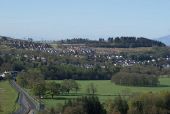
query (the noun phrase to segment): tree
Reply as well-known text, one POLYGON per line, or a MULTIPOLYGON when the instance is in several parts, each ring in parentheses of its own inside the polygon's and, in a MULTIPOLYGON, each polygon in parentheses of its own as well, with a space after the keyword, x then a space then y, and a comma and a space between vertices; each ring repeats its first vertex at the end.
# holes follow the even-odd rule
POLYGON ((88 94, 90 94, 94 95, 97 91, 97 90, 96 86, 92 83, 91 83, 87 86, 87 90, 86 88, 88 94))
POLYGON ((70 80, 71 86, 72 86, 72 90, 73 90, 77 93, 80 89, 80 85, 74 80, 70 80))
POLYGON ((165 94, 164 98, 165 100, 164 106, 165 108, 166 109, 170 111, 170 92, 168 92, 166 93, 165 94))
POLYGON ((88 114, 82 109, 84 108, 80 105, 75 105, 77 106, 72 107, 74 106, 67 106, 64 110, 63 114, 88 114))
POLYGON ((25 88, 26 86, 27 88, 28 84, 26 77, 25 78, 24 73, 22 73, 18 74, 18 76, 16 78, 17 83, 21 86, 25 88))
POLYGON ((44 78, 43 80, 43 75, 41 73, 38 69, 29 69, 28 71, 24 71, 18 74, 17 79, 17 83, 20 84, 21 84, 21 86, 29 88, 33 88, 33 86, 38 84, 41 83, 45 83, 44 78))
POLYGON ((65 104, 63 110, 64 114, 106 114, 106 110, 104 109, 102 104, 100 102, 98 98, 99 97, 91 96, 89 97, 84 97, 78 98, 74 100, 71 100, 65 104))
POLYGON ((40 98, 44 96, 46 92, 46 90, 45 83, 38 83, 33 86, 33 91, 34 95, 38 96, 40 98))
POLYGON ((5 62, 1 65, 1 68, 0 66, 1 71, 11 71, 12 69, 11 63, 5 62))
POLYGON ((69 80, 67 79, 66 79, 62 81, 61 86, 61 91, 64 93, 65 92, 69 93, 72 88, 73 87, 69 84, 71 84, 69 80))
POLYGON ((62 81, 61 86, 61 91, 64 93, 65 92, 69 93, 71 90, 75 90, 78 91, 79 90, 79 86, 77 82, 74 80, 70 79, 66 79, 62 81))
POLYGON ((12 69, 15 71, 21 71, 25 69, 23 63, 19 61, 18 61, 14 63, 12 69))
POLYGON ((108 40, 109 43, 113 43, 114 39, 111 37, 109 37, 108 40))
POLYGON ((28 86, 31 88, 35 85, 39 84, 40 83, 45 83, 44 78, 43 80, 43 76, 40 70, 35 68, 36 69, 29 69, 26 73, 25 71, 26 78, 28 82, 28 86))
POLYGON ((48 113, 52 114, 56 114, 56 112, 54 108, 52 108, 54 107, 50 108, 50 112, 48 113))
POLYGON ((117 73, 118 74, 113 75, 111 80, 116 84, 121 85, 136 86, 158 86, 159 84, 159 80, 157 75, 155 73, 155 75, 152 73, 148 73, 149 72, 147 68, 147 72, 148 71, 147 73, 146 70, 144 69, 140 69, 139 67, 137 68, 133 67, 129 67, 129 68, 124 69, 117 73))
POLYGON ((73 87, 76 93, 80 90, 80 85, 77 83, 75 83, 74 87, 73 87))
POLYGON ((0 57, 0 67, 4 62, 4 61, 2 57, 0 57))
POLYGON ((129 109, 127 101, 120 96, 116 98, 115 98, 114 102, 115 110, 119 111, 121 114, 127 114, 128 109, 129 109))
POLYGON ((114 103, 112 99, 107 99, 104 104, 104 108, 106 109, 107 113, 108 114, 113 114, 114 108, 114 103))
POLYGON ((13 78, 11 74, 12 73, 6 73, 5 76, 6 79, 9 80, 13 79, 13 78))
MULTIPOLYGON (((129 114, 135 114, 133 113, 142 114, 167 114, 169 106, 167 107, 168 106, 164 105, 170 101, 164 99, 166 99, 166 96, 168 92, 166 93, 163 92, 159 93, 154 93, 150 92, 148 93, 143 93, 143 94, 141 93, 134 95, 129 99, 130 103, 129 114)), ((168 98, 169 100, 169 95, 168 98)))
POLYGON ((60 84, 53 82, 49 82, 51 83, 47 83, 47 89, 53 100, 53 96, 55 95, 58 95, 60 92, 60 84))

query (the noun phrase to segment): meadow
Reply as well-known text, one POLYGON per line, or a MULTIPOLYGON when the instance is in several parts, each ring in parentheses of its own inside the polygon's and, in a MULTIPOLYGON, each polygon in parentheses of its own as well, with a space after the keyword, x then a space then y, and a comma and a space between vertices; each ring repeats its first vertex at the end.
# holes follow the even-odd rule
MULTIPOLYGON (((47 107, 54 107, 58 104, 63 104, 66 100, 82 96, 88 95, 86 89, 88 84, 92 83, 96 86, 97 90, 96 95, 99 97, 100 101, 104 102, 104 101, 108 99, 113 99, 115 96, 120 95, 130 95, 131 93, 142 92, 155 92, 166 91, 170 91, 170 78, 160 78, 160 86, 158 87, 138 87, 126 86, 122 86, 116 85, 109 80, 81 80, 83 81, 78 80, 77 82, 78 82, 80 86, 80 90, 76 93, 73 91, 69 94, 57 96, 54 97, 54 99, 51 99, 51 98, 49 95, 48 98, 43 99, 43 101, 47 107)), ((59 83, 62 81, 57 81, 55 82, 59 83)))
POLYGON ((12 112, 19 108, 19 106, 20 105, 16 104, 16 100, 18 96, 18 94, 10 85, 8 81, 0 81, 0 101, 1 109, 0 114, 11 114, 11 112, 12 112))

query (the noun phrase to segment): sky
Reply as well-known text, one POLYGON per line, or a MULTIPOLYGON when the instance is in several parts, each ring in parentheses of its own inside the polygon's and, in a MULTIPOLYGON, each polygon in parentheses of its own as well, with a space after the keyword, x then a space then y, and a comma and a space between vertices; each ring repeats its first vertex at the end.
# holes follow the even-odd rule
POLYGON ((4 36, 8 36, 18 38, 26 38, 30 37, 36 40, 57 40, 71 38, 77 38, 77 37, 93 39, 113 37, 120 36, 131 36, 153 38, 157 38, 168 35, 170 34, 170 0, 0 0, 0 35, 4 36))

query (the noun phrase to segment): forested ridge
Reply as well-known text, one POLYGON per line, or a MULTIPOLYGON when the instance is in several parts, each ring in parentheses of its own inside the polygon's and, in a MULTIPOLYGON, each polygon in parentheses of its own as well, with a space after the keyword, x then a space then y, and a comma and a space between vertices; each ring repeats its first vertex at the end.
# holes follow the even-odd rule
POLYGON ((87 46, 96 47, 114 48, 128 48, 145 47, 149 47, 158 46, 162 47, 166 46, 165 44, 159 41, 153 40, 146 38, 142 37, 136 38, 138 37, 118 37, 112 38, 114 37, 110 37, 106 40, 102 38, 99 38, 98 42, 97 40, 92 40, 80 38, 76 38, 64 40, 59 41, 59 43, 64 44, 86 44, 87 46))

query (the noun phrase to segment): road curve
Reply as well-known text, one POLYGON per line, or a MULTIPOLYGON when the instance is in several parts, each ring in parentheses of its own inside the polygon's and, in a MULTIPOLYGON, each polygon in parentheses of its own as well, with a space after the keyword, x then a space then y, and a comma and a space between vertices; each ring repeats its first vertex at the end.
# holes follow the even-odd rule
POLYGON ((19 91, 19 96, 18 103, 20 106, 20 108, 15 112, 12 114, 34 114, 34 112, 36 108, 36 106, 34 105, 35 104, 30 101, 32 100, 29 100, 23 91, 22 91, 20 86, 15 83, 15 81, 11 81, 11 85, 17 90, 18 93, 19 91))

